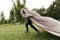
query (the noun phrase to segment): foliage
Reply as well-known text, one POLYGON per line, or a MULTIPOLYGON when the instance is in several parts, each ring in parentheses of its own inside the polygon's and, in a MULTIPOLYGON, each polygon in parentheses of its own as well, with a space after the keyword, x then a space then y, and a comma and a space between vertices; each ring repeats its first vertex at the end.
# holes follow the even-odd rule
POLYGON ((2 10, 0 17, 1 17, 0 24, 4 24, 5 23, 5 19, 4 12, 2 10))
POLYGON ((45 11, 46 12, 45 8, 41 8, 38 10, 37 11, 40 15, 44 16, 45 11))
POLYGON ((37 9, 35 8, 31 10, 38 12, 36 13, 38 13, 42 16, 45 16, 46 10, 47 9, 43 8, 37 9))
POLYGON ((9 17, 10 22, 14 23, 14 9, 12 8, 10 12, 10 19, 9 17))
POLYGON ((13 4, 13 9, 11 9, 10 14, 10 20, 14 22, 14 19, 16 23, 17 22, 23 23, 25 20, 22 16, 20 12, 21 10, 25 5, 25 0, 23 0, 24 4, 22 4, 21 5, 20 0, 16 0, 16 3, 12 0, 13 4))
POLYGON ((47 9, 46 11, 44 8, 41 8, 36 10, 40 15, 45 16, 51 17, 58 20, 60 19, 60 0, 55 0, 47 9))
POLYGON ((58 19, 59 21, 60 17, 60 5, 59 0, 55 0, 57 1, 53 2, 52 6, 51 4, 50 6, 47 10, 47 12, 46 16, 49 16, 55 19, 58 19))

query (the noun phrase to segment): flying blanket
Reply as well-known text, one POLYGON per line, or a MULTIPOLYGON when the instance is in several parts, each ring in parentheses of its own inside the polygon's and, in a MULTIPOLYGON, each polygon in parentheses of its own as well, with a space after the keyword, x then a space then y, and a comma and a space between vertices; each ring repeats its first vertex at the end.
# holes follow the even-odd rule
POLYGON ((25 18, 29 16, 34 16, 30 18, 32 20, 32 22, 34 22, 36 25, 38 25, 39 27, 52 34, 60 37, 60 22, 50 17, 44 17, 39 14, 37 12, 34 12, 34 11, 30 11, 24 8, 21 11, 22 16, 25 17, 25 18), (23 12, 23 11, 25 11, 23 12), (24 12, 26 12, 24 13, 24 12))

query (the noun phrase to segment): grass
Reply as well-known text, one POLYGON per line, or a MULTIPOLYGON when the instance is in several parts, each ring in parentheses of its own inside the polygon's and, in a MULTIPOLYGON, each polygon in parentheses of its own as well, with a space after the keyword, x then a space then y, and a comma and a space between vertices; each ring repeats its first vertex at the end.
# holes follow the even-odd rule
MULTIPOLYGON (((59 40, 60 38, 48 33, 48 32, 45 31, 37 27, 40 31, 42 33, 38 34, 33 30, 33 29, 29 27, 29 33, 25 33, 25 29, 26 31, 24 24, 20 25, 16 24, 18 25, 10 24, 2 24, 4 25, 0 25, 0 40, 59 40)), ((36 25, 35 24, 35 26, 36 26, 36 25)))

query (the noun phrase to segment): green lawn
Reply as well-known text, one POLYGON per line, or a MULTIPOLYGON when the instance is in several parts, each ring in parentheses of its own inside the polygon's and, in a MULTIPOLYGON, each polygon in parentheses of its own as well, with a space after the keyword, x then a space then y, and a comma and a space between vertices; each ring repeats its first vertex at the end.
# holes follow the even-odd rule
MULTIPOLYGON (((29 27, 29 31, 31 31, 29 33, 25 33, 25 28, 24 24, 22 25, 15 24, 17 25, 9 24, 3 24, 5 25, 0 25, 0 40, 60 40, 60 38, 48 33, 49 32, 46 32, 38 27, 37 27, 41 33, 39 34, 36 33, 33 29, 29 27)), ((35 24, 35 26, 36 26, 36 25, 35 24)))

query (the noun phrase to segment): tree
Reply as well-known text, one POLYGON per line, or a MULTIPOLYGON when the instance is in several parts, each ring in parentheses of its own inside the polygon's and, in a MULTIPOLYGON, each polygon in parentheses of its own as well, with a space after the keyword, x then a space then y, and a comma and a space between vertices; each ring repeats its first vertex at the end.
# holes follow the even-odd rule
POLYGON ((25 4, 25 0, 23 0, 24 4, 22 4, 21 5, 20 0, 16 0, 16 3, 12 0, 13 4, 14 8, 13 6, 14 10, 14 14, 16 18, 16 22, 18 22, 22 23, 24 20, 20 12, 23 6, 24 8, 25 4))
POLYGON ((1 19, 0 24, 4 24, 5 23, 5 19, 4 12, 2 10, 0 17, 1 15, 1 19))
POLYGON ((41 15, 44 16, 46 11, 45 8, 42 8, 38 9, 34 8, 33 11, 35 11, 41 15))
POLYGON ((36 11, 41 15, 44 16, 45 12, 46 12, 45 8, 41 8, 36 11))
POLYGON ((26 0, 23 0, 24 6, 24 8, 26 4, 26 0))
POLYGON ((59 18, 60 20, 60 0, 55 0, 56 5, 55 3, 56 7, 55 8, 56 12, 57 16, 56 14, 58 20, 59 18))
POLYGON ((55 2, 54 3, 50 5, 50 6, 47 10, 47 15, 46 13, 47 16, 52 17, 54 18, 55 14, 54 12, 54 8, 55 2))
POLYGON ((52 3, 54 4, 50 5, 50 6, 47 10, 47 14, 46 15, 55 19, 60 19, 60 0, 54 0, 56 1, 52 3))
POLYGON ((14 8, 12 8, 10 12, 10 16, 9 21, 13 23, 15 23, 14 19, 15 21, 14 14, 14 8))

